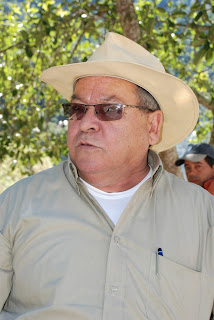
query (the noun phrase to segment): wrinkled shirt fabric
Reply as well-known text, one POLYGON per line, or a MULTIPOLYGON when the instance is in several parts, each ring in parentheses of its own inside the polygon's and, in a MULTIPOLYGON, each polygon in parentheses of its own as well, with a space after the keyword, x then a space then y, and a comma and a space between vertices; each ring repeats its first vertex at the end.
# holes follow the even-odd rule
POLYGON ((76 169, 69 159, 57 166, 22 180, 5 191, 0 198, 0 320, 114 320, 208 320, 213 306, 214 292, 214 198, 202 188, 184 181, 165 171, 162 166, 158 155, 150 150, 148 160, 153 170, 153 176, 136 191, 115 226, 108 216, 86 189, 79 179, 76 169), (162 248, 163 256, 156 255, 158 248, 162 248))

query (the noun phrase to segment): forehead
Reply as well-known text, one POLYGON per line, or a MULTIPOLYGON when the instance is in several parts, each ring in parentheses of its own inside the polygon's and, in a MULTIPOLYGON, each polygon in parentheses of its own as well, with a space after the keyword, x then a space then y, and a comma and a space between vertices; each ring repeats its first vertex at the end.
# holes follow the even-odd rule
POLYGON ((137 94, 137 86, 133 83, 126 80, 114 77, 100 76, 90 76, 78 79, 74 87, 74 93, 72 97, 73 99, 77 94, 79 99, 79 97, 85 97, 89 98, 94 97, 94 98, 99 97, 103 98, 103 99, 111 97, 113 98, 117 98, 122 101, 127 99, 134 98, 136 99, 137 94))
POLYGON ((194 166, 199 164, 203 166, 209 166, 207 162, 203 159, 204 160, 202 160, 195 162, 194 161, 184 160, 184 164, 188 166, 194 166))
POLYGON ((136 84, 125 79, 119 78, 120 77, 106 76, 87 76, 77 79, 74 83, 74 88, 75 88, 77 83, 85 83, 83 84, 90 83, 100 82, 105 82, 111 84, 111 83, 114 84, 128 86, 131 88, 132 87, 136 87, 136 84))

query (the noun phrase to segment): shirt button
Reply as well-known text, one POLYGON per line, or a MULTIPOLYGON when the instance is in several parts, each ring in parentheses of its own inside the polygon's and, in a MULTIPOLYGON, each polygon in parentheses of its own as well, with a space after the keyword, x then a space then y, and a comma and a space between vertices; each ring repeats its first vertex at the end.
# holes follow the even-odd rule
POLYGON ((118 290, 118 286, 114 285, 111 286, 111 291, 112 295, 115 295, 118 290))
POLYGON ((120 242, 120 238, 118 236, 114 236, 114 241, 118 244, 120 242))

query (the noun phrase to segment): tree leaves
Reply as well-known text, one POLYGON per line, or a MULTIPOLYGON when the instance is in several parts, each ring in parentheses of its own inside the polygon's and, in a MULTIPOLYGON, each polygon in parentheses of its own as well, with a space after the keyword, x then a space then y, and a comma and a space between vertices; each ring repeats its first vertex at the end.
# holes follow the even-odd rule
POLYGON ((202 59, 205 55, 206 54, 206 50, 204 45, 195 55, 193 62, 194 64, 198 64, 202 59))

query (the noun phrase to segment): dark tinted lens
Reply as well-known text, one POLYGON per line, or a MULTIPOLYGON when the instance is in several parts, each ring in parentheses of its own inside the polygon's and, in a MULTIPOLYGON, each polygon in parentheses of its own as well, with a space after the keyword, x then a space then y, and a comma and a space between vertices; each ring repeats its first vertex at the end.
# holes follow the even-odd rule
POLYGON ((86 109, 85 105, 73 103, 69 103, 71 104, 65 104, 63 105, 64 111, 64 115, 65 113, 66 118, 74 120, 78 120, 81 119, 84 114, 86 110, 86 109))
POLYGON ((95 106, 95 111, 99 120, 104 121, 112 121, 121 119, 123 110, 123 106, 119 105, 109 104, 100 104, 95 106))

